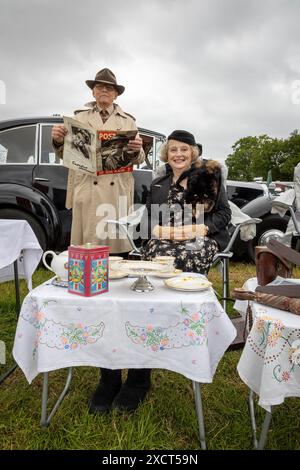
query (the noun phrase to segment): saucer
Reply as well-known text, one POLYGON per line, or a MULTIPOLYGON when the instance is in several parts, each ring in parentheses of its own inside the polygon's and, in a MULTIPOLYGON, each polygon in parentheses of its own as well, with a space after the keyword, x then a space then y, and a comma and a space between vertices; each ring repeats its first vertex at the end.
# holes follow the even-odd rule
POLYGON ((168 287, 175 290, 186 291, 200 291, 208 289, 212 286, 212 283, 207 280, 204 276, 199 277, 199 275, 192 273, 184 273, 179 276, 168 279, 163 282, 168 287))
POLYGON ((56 277, 52 279, 51 284, 58 287, 68 288, 68 281, 61 280, 59 277, 56 277))
POLYGON ((152 274, 153 276, 161 278, 166 278, 164 279, 175 277, 181 274, 182 272, 182 270, 178 269, 173 270, 175 271, 169 272, 170 271, 164 272, 157 272, 152 274))

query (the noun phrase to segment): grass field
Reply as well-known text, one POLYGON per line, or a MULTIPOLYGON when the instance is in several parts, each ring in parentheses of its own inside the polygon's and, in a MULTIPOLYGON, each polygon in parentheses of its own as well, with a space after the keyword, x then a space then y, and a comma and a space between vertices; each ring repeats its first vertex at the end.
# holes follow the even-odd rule
MULTIPOLYGON (((47 429, 41 429, 39 424, 40 418, 42 379, 40 374, 30 386, 19 368, 0 386, 0 405, 1 409, 0 432, 0 449, 66 449, 155 450, 191 450, 199 448, 197 418, 196 418, 192 382, 178 374, 164 370, 153 370, 151 391, 142 406, 133 414, 119 414, 115 412, 101 416, 90 415, 87 410, 88 401, 98 381, 98 370, 94 368, 79 367, 75 369, 70 391, 47 429)), ((202 388, 207 444, 209 449, 252 449, 252 441, 247 404, 247 388, 237 375, 236 366, 242 351, 232 351, 226 353, 220 362, 212 384, 204 384, 202 388)), ((291 398, 275 409, 266 449, 300 449, 300 399, 291 398)), ((0 284, 0 339, 6 342, 7 350, 11 350, 16 323, 14 309, 14 283, 0 284)), ((256 268, 252 265, 231 263, 231 287, 241 286, 246 279, 254 275, 256 268)), ((50 374, 50 400, 54 402, 64 383, 66 372, 61 370, 50 374)), ((33 281, 34 287, 52 276, 50 272, 40 269, 34 275, 33 281)), ((215 285, 219 285, 219 273, 213 269, 209 276, 215 285)), ((23 299, 27 292, 25 282, 21 280, 21 294, 23 299)), ((258 425, 262 423, 263 415, 262 410, 258 408, 258 425)))

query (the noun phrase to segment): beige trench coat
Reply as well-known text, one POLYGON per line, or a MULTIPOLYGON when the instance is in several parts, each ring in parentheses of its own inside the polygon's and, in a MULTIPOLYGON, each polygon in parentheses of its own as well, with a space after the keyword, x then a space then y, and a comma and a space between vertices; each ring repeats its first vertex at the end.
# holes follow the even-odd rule
MULTIPOLYGON (((72 208, 72 217, 71 244, 79 245, 90 242, 111 247, 110 253, 121 253, 130 251, 131 247, 122 234, 118 235, 114 227, 108 225, 105 221, 109 219, 118 219, 127 215, 129 208, 133 205, 134 187, 134 180, 131 172, 96 176, 88 175, 79 171, 69 170, 66 204, 66 208, 72 208)), ((94 103, 88 103, 92 108, 86 111, 75 112, 75 119, 96 129, 113 130, 133 130, 137 129, 134 118, 124 112, 118 105, 114 104, 114 110, 104 125, 98 111, 94 110, 94 103)), ((133 155, 132 163, 140 163, 146 158, 142 149, 138 155, 133 155)), ((62 159, 63 146, 55 150, 58 156, 62 159)))

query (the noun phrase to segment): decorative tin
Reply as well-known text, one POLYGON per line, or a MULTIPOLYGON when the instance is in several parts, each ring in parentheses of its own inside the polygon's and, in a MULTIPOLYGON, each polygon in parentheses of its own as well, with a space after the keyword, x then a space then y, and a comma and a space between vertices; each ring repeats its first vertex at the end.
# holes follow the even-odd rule
POLYGON ((100 294, 108 291, 108 260, 110 247, 104 246, 99 246, 89 243, 79 246, 70 246, 68 249, 69 258, 68 265, 69 276, 68 274, 68 292, 88 297, 100 294))

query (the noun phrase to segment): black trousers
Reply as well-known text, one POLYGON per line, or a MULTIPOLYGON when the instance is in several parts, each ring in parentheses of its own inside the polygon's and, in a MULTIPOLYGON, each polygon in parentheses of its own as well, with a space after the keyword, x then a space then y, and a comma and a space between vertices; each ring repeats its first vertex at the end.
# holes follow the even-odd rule
MULTIPOLYGON (((133 386, 149 388, 151 381, 151 369, 128 369, 128 373, 126 383, 129 386, 133 386)), ((122 369, 111 370, 111 369, 100 368, 101 374, 101 380, 104 384, 111 385, 117 385, 121 384, 121 375, 122 369)))

